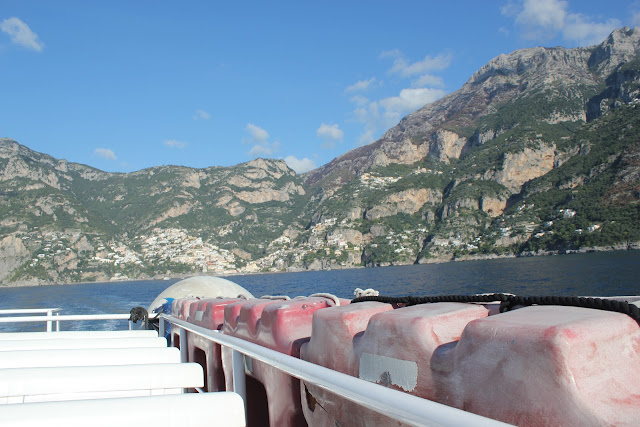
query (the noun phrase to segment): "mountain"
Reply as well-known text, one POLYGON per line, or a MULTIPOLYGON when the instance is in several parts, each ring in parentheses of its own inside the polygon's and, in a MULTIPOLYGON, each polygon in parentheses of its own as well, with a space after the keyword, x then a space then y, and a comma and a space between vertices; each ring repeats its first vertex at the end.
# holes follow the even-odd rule
MULTIPOLYGON (((637 193, 633 192, 635 172, 636 107, 640 93, 640 30, 625 28, 614 31, 601 45, 585 48, 532 48, 497 57, 481 68, 457 91, 409 115, 375 142, 351 151, 309 174, 306 182, 320 199, 312 217, 319 221, 340 214, 334 201, 349 200, 348 206, 340 208, 366 229, 374 220, 395 231, 399 213, 413 226, 428 230, 412 234, 413 245, 406 258, 394 256, 397 260, 425 262, 478 253, 521 253, 538 245, 521 246, 541 232, 539 225, 553 220, 564 206, 559 197, 553 213, 539 211, 530 199, 546 174, 559 175, 576 162, 584 166, 585 179, 574 184, 556 182, 560 190, 575 199, 582 188, 592 186, 601 167, 615 176, 626 178, 627 187, 614 180, 605 185, 621 189, 616 201, 637 214, 637 193), (390 178, 394 181, 379 191, 361 190, 362 178, 373 171, 379 179, 390 178), (615 127, 615 117, 629 125, 628 129, 615 127), (602 151, 612 157, 594 158, 602 151), (359 190, 362 196, 348 197, 359 190), (420 178, 413 174, 423 170, 420 178), (620 166, 627 170, 615 172, 620 166)), ((614 240, 607 238, 586 242, 572 238, 564 245, 554 245, 546 250, 570 250, 590 244, 611 245, 614 240)), ((366 264, 389 262, 388 250, 380 257, 378 249, 364 252, 366 264)), ((627 239, 614 239, 617 244, 638 240, 637 226, 627 239)), ((587 220, 602 221, 606 218, 594 217, 587 220)), ((601 205, 605 200, 588 200, 601 205)))
POLYGON ((531 48, 496 57, 475 73, 459 90, 411 114, 373 143, 353 150, 300 177, 281 160, 258 159, 238 166, 197 169, 163 165, 128 174, 109 173, 35 152, 10 139, 0 139, 0 280, 4 284, 31 284, 153 277, 181 274, 295 270, 433 262, 461 259, 640 247, 640 29, 619 28, 598 46, 583 48, 531 48))
POLYGON ((526 138, 525 127, 542 127, 542 123, 555 130, 570 127, 565 133, 570 133, 572 123, 582 123, 598 116, 609 107, 607 100, 622 98, 628 102, 636 96, 631 83, 637 78, 633 64, 639 50, 640 31, 625 27, 615 31, 599 46, 587 48, 567 49, 560 47, 523 49, 508 55, 500 55, 479 70, 457 91, 403 118, 399 124, 385 133, 381 139, 369 145, 350 151, 311 173, 308 180, 311 185, 322 181, 334 187, 373 167, 398 163, 407 165, 428 157, 447 163, 452 159, 458 159, 471 148, 493 140, 510 130, 516 130, 514 137, 526 138), (618 69, 624 64, 628 64, 628 68, 618 69))
POLYGON ((216 167, 201 169, 171 166, 156 167, 128 174, 108 173, 35 152, 9 139, 0 139, 0 235, 4 237, 0 242, 0 278, 7 282, 15 280, 24 282, 105 280, 119 273, 133 277, 191 271, 196 261, 202 271, 206 261, 218 261, 227 269, 234 269, 243 264, 243 259, 259 258, 264 252, 265 243, 277 238, 292 226, 297 227, 296 218, 306 200, 302 180, 280 160, 259 159, 229 168, 216 167), (155 250, 145 250, 154 239, 168 242, 154 245, 155 250))

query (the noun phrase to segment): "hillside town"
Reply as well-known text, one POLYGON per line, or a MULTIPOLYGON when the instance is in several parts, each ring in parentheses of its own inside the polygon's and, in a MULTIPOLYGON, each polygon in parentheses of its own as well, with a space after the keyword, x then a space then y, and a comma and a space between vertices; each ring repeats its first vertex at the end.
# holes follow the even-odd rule
MULTIPOLYGON (((111 269, 113 281, 129 279, 128 272, 133 268, 170 273, 178 267, 178 273, 229 275, 263 272, 296 271, 308 269, 345 268, 364 265, 363 255, 367 250, 372 251, 384 246, 389 252, 393 253, 397 264, 414 262, 420 249, 418 243, 429 230, 422 227, 401 232, 381 228, 378 235, 364 235, 353 228, 348 219, 327 218, 309 228, 304 235, 294 238, 283 235, 269 243, 264 257, 252 261, 243 251, 225 249, 190 234, 187 230, 174 228, 153 228, 149 234, 138 236, 133 239, 104 241, 99 237, 88 237, 79 232, 55 233, 50 231, 21 236, 23 244, 38 248, 28 265, 32 269, 64 266, 72 260, 80 261, 86 270, 102 271, 107 267, 111 269)), ((457 234, 449 238, 437 238, 432 241, 435 248, 455 248, 469 252, 476 250, 484 244, 486 237, 478 236, 467 242, 457 234)), ((553 220, 543 224, 527 223, 522 225, 524 234, 537 239, 552 233, 553 220)), ((499 239, 515 238, 516 232, 513 227, 503 224, 496 229, 495 237, 499 239)), ((557 218, 562 219, 574 218, 576 211, 569 209, 557 210, 557 218)), ((593 224, 584 230, 580 229, 576 233, 593 233, 600 229, 601 224, 593 224)), ((534 208, 524 204, 521 210, 534 208)))

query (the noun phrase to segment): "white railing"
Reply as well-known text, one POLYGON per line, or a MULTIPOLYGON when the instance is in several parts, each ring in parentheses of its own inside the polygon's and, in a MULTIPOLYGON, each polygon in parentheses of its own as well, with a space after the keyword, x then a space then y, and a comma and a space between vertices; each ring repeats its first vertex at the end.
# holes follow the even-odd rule
MULTIPOLYGON (((48 319, 55 315, 57 316, 59 311, 62 309, 58 308, 43 308, 41 309, 12 309, 0 310, 0 316, 5 316, 19 314, 36 315, 40 315, 44 314, 44 316, 37 317, 37 320, 32 320, 35 322, 46 321, 47 332, 53 332, 53 319, 47 320, 48 319)), ((3 317, 0 317, 0 323, 12 323, 8 321, 4 322, 2 321, 3 317)), ((59 324, 56 320, 56 330, 59 330, 59 324)), ((28 318, 35 317, 33 316, 29 316, 28 318)))
MULTIPOLYGON (((187 331, 229 348, 233 350, 233 363, 232 367, 234 391, 242 396, 246 405, 245 372, 245 356, 260 361, 278 369, 287 374, 315 385, 342 398, 355 402, 371 410, 389 417, 403 423, 415 426, 460 426, 496 426, 505 425, 504 423, 434 402, 341 373, 261 346, 253 343, 212 330, 197 326, 172 316, 164 314, 159 314, 160 333, 163 337, 165 330, 165 322, 170 322, 173 328, 178 328, 180 332, 187 331)), ((187 346, 180 343, 182 361, 187 361, 187 346)))
MULTIPOLYGON (((44 314, 47 318, 59 313, 58 312, 62 309, 58 308, 44 308, 40 309, 12 309, 0 310, 0 316, 6 316, 10 315, 21 314, 40 315, 44 314)), ((48 319, 47 324, 47 332, 51 332, 53 330, 52 325, 53 321, 48 319)), ((60 329, 59 328, 59 323, 56 322, 56 330, 60 329)), ((38 321, 42 321, 43 319, 39 317, 38 321)), ((2 318, 0 317, 0 322, 2 318)))
MULTIPOLYGON (((59 315, 58 312, 62 309, 56 308, 47 308, 45 309, 22 309, 0 310, 0 324, 5 323, 29 323, 46 322, 46 328, 47 332, 54 332, 53 325, 55 321, 55 331, 60 331, 60 322, 65 321, 88 321, 111 320, 129 320, 131 314, 103 314, 81 315, 59 315), (15 314, 32 314, 27 316, 8 316, 15 314)), ((129 329, 132 330, 132 322, 129 321, 129 329)))

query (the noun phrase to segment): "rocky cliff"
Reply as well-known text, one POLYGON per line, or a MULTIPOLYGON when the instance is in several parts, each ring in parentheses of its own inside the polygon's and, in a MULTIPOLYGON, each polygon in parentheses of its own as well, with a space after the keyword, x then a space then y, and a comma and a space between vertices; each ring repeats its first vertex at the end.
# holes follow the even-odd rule
MULTIPOLYGON (((445 163, 458 159, 472 147, 484 145, 508 131, 534 121, 555 125, 585 123, 588 115, 595 117, 608 108, 607 100, 623 98, 627 103, 638 96, 637 86, 624 84, 638 79, 635 68, 622 66, 637 60, 640 49, 640 31, 625 27, 615 31, 600 45, 588 48, 535 48, 519 50, 508 55, 500 55, 481 68, 457 91, 403 118, 399 124, 386 132, 380 140, 342 155, 326 165, 311 172, 306 180, 309 185, 320 184, 332 189, 375 166, 386 166, 394 163, 411 164, 429 157, 445 163), (527 112, 528 117, 511 110, 514 105, 519 105, 519 110, 527 112)), ((513 173, 527 173, 528 164, 513 173)), ((545 173, 550 169, 543 165, 537 176, 545 173)))
MULTIPOLYGON (((312 218, 318 223, 332 216, 343 217, 366 229, 389 214, 395 219, 386 221, 392 229, 415 227, 411 234, 419 243, 410 247, 393 238, 392 251, 369 250, 371 264, 395 258, 397 262, 406 262, 419 252, 416 259, 421 262, 468 256, 479 253, 511 253, 573 250, 577 247, 605 247, 612 239, 602 237, 602 227, 614 200, 632 217, 638 218, 634 132, 634 115, 640 94, 640 30, 625 27, 615 31, 599 45, 587 48, 567 49, 561 47, 525 49, 496 57, 480 69, 457 91, 407 116, 374 143, 354 150, 308 174, 306 182, 320 198, 312 218), (549 205, 544 212, 527 200, 546 178, 575 168, 581 163, 583 171, 568 182, 555 184, 563 196, 555 200, 555 213, 549 205), (365 191, 352 184, 373 171, 382 179, 392 178, 377 195, 373 188, 365 191), (587 209, 570 218, 563 218, 564 206, 574 204, 579 195, 588 200, 587 209), (600 184, 609 189, 596 197, 592 195, 595 177, 614 173, 616 178, 600 184), (557 231, 558 217, 571 223, 572 236, 563 231, 561 239, 550 239, 557 231), (441 194, 441 201, 425 200, 420 207, 413 195, 428 192, 441 194), (345 200, 348 194, 358 194, 347 203, 346 214, 340 214, 334 200, 345 200), (611 145, 613 140, 626 140, 625 145, 614 144, 620 151, 608 150, 608 158, 603 157, 603 145, 611 145), (616 119, 626 122, 627 131, 615 126, 616 119), (354 212, 361 213, 361 220, 354 220, 354 212), (550 224, 546 230, 539 225, 550 224)), ((637 227, 617 235, 617 239, 638 240, 637 227)))

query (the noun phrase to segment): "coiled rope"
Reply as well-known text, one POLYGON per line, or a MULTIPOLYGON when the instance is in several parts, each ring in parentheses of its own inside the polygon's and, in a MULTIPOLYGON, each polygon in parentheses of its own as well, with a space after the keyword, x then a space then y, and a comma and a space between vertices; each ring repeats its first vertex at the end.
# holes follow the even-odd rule
POLYGON ((444 302, 475 303, 481 303, 500 302, 500 313, 508 311, 519 306, 546 305, 569 306, 602 310, 626 314, 640 324, 640 307, 632 303, 612 299, 568 296, 523 296, 500 293, 493 294, 425 296, 420 297, 410 296, 399 297, 377 296, 363 296, 353 299, 351 303, 373 301, 410 306, 420 304, 444 302))
POLYGON ((356 297, 356 298, 364 296, 379 296, 379 291, 377 291, 371 288, 365 289, 364 290, 360 288, 355 288, 354 293, 356 297))
POLYGON ((144 322, 145 329, 148 329, 149 319, 147 310, 143 307, 138 306, 131 309, 130 312, 130 316, 128 320, 136 324, 138 321, 144 322))

